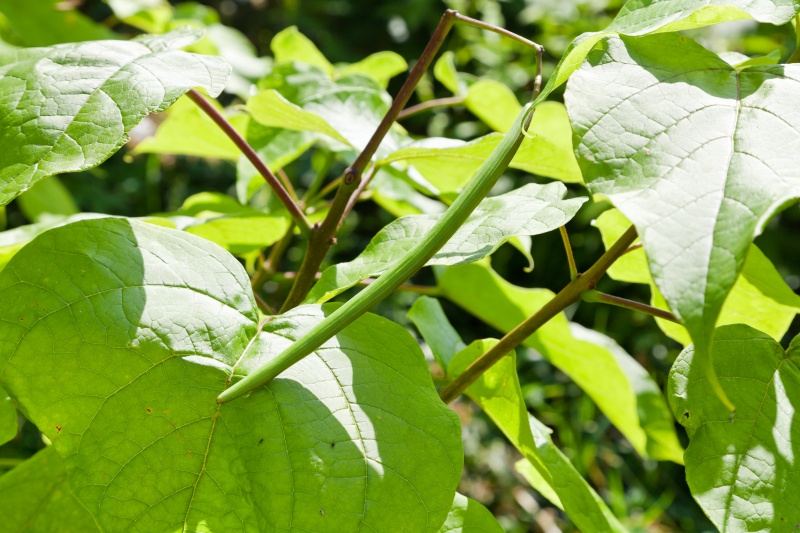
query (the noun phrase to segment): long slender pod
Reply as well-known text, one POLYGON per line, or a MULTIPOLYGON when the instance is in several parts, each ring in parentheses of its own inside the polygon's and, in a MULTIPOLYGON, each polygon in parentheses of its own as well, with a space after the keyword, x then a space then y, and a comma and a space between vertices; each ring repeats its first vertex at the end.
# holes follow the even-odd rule
POLYGON ((490 191, 512 160, 524 137, 524 131, 529 124, 533 111, 532 105, 528 104, 521 111, 514 124, 457 198, 430 232, 400 260, 369 286, 335 311, 288 348, 263 366, 222 392, 216 400, 220 403, 226 403, 260 387, 306 356, 389 295, 400 285, 426 264, 435 253, 442 248, 490 191))

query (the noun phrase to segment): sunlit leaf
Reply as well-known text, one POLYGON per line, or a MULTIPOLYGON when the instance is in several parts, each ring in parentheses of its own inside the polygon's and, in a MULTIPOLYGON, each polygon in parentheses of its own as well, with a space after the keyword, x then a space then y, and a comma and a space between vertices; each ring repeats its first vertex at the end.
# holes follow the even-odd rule
MULTIPOLYGON (((467 394, 483 409, 546 482, 555 494, 569 516, 581 530, 619 532, 625 531, 603 501, 581 476, 568 460, 550 441, 549 430, 528 414, 517 377, 515 352, 512 351, 478 378, 467 390, 467 394)), ((462 372, 478 357, 498 342, 491 339, 474 342, 453 357, 448 367, 448 377, 455 378, 462 372)))
POLYGON ((504 531, 502 527, 490 512, 482 505, 474 500, 457 493, 456 494, 452 507, 445 522, 438 533, 503 533, 504 531))
POLYGON ((0 55, 0 158, 0 204, 4 205, 38 181, 52 174, 88 169, 101 163, 121 147, 127 139, 126 133, 150 113, 164 110, 189 89, 200 86, 216 96, 225 85, 230 69, 222 59, 185 53, 176 49, 195 41, 201 34, 194 32, 176 32, 162 36, 146 36, 130 41, 106 41, 59 45, 47 48, 22 49, 0 55))
POLYGON ((552 91, 565 82, 578 68, 595 45, 606 37, 616 35, 641 36, 653 33, 673 32, 701 27, 724 22, 749 19, 779 25, 789 22, 800 10, 800 5, 794 0, 650 0, 628 0, 609 27, 605 31, 582 34, 570 44, 537 101, 544 101, 552 91))
POLYGON ((571 79, 565 97, 576 137, 576 153, 590 191, 607 196, 638 228, 655 282, 670 308, 689 331, 700 358, 707 353, 722 306, 742 268, 753 238, 760 233, 767 220, 778 210, 800 196, 800 168, 794 155, 800 147, 800 116, 790 104, 800 98, 800 67, 793 65, 757 66, 739 71, 692 40, 674 33, 638 38, 608 38, 571 79))
MULTIPOLYGON (((742 270, 724 304, 717 322, 718 326, 739 323, 749 325, 777 339, 781 339, 800 310, 800 296, 794 293, 767 257, 754 245, 750 245, 742 270)), ((649 284, 652 292, 651 305, 668 310, 667 305, 654 283, 648 267, 644 250, 640 249, 625 254, 607 271, 611 277, 620 281, 649 284)), ((607 248, 613 244, 631 224, 618 210, 610 210, 603 213, 594 224, 600 229, 604 244, 607 248)), ((658 319, 658 324, 669 336, 684 345, 692 343, 689 334, 681 325, 658 319)))
POLYGON ((335 70, 333 66, 310 40, 298 31, 297 26, 292 26, 279 32, 272 40, 270 46, 274 55, 276 63, 283 63, 300 62, 315 66, 321 69, 329 75, 333 74, 335 70))

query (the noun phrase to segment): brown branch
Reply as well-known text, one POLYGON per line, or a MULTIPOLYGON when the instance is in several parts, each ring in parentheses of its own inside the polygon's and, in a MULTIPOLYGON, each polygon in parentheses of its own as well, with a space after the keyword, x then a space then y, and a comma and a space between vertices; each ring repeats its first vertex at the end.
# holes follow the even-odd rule
POLYGON ((487 370, 524 341, 538 329, 569 306, 578 301, 583 293, 594 288, 596 284, 609 268, 624 252, 637 237, 636 229, 632 225, 609 250, 601 256, 589 270, 571 282, 538 311, 509 332, 496 344, 476 360, 462 373, 439 393, 444 403, 449 403, 459 396, 487 370))
POLYGON ((187 94, 223 131, 247 158, 273 190, 303 234, 308 234, 311 230, 311 225, 303 212, 291 196, 281 184, 277 177, 271 172, 255 151, 218 110, 196 90, 190 90, 187 94))

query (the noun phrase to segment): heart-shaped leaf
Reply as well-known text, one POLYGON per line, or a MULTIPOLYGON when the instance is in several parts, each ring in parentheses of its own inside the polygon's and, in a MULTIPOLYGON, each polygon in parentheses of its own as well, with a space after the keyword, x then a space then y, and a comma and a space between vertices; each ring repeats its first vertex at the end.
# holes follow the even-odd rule
MULTIPOLYGON (((489 255, 510 238, 517 235, 536 235, 558 228, 570 220, 587 198, 563 199, 566 194, 566 187, 559 182, 546 185, 529 184, 508 193, 483 200, 467 220, 441 249, 428 261, 427 265, 450 265, 471 263, 489 255)), ((393 221, 378 233, 363 252, 351 262, 338 264, 326 269, 307 297, 306 302, 319 302, 326 301, 370 276, 380 275, 422 239, 443 215, 410 215, 393 221)))
POLYGON ((46 48, 32 48, 0 53, 0 190, 0 205, 6 204, 40 180, 54 174, 88 169, 102 163, 126 142, 128 132, 149 113, 162 111, 193 87, 202 87, 215 97, 224 88, 231 69, 222 59, 182 52, 177 50, 197 40, 203 33, 195 31, 179 31, 161 36, 145 36, 129 41, 102 41, 59 45, 46 48))
POLYGON ((795 531, 800 520, 800 494, 792 489, 800 474, 797 457, 800 446, 800 424, 797 419, 800 401, 800 337, 796 337, 786 352, 774 339, 748 326, 734 325, 718 328, 713 345, 715 371, 737 409, 734 416, 710 395, 704 394, 707 384, 701 362, 697 361, 692 346, 683 351, 676 361, 670 374, 669 387, 673 410, 676 417, 689 431, 691 439, 685 457, 688 484, 695 498, 720 531, 758 531, 762 532, 795 531))
POLYGON ((565 97, 575 133, 577 156, 590 191, 606 195, 639 230, 656 286, 689 332, 699 355, 707 353, 722 304, 735 283, 753 238, 776 211, 800 195, 800 117, 793 105, 800 97, 800 65, 754 66, 740 71, 689 39, 674 33, 639 38, 609 37, 571 79, 565 97))
POLYGON ((41 234, 13 258, 0 275, 0 358, 2 383, 23 410, 52 441, 65 462, 74 493, 105 531, 211 530, 231 532, 282 529, 341 532, 365 530, 437 531, 449 511, 462 466, 461 437, 458 417, 439 400, 419 346, 403 328, 375 315, 365 315, 267 386, 238 401, 220 406, 214 400, 230 381, 244 375, 279 352, 322 319, 333 308, 301 307, 271 322, 259 322, 250 283, 241 265, 226 251, 199 237, 133 220, 103 218, 70 224, 41 234))

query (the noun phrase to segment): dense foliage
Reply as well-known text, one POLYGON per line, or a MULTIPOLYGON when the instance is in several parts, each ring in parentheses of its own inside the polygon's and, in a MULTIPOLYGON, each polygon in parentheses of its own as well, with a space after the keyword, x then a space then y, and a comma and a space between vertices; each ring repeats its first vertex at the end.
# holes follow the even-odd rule
POLYGON ((800 189, 800 53, 800 3, 789 0, 550 2, 503 6, 490 0, 416 5, 417 11, 338 3, 354 28, 351 41, 325 28, 334 3, 240 4, 123 0, 78 2, 0 0, 0 321, 0 468, 0 515, 8 531, 540 531, 554 518, 565 531, 795 531, 799 522, 797 443, 799 256, 789 236, 796 235, 800 189), (389 30, 362 52, 362 30, 374 16, 389 30), (272 27, 247 13, 274 14, 272 27), (430 36, 444 47, 422 49, 430 36))

